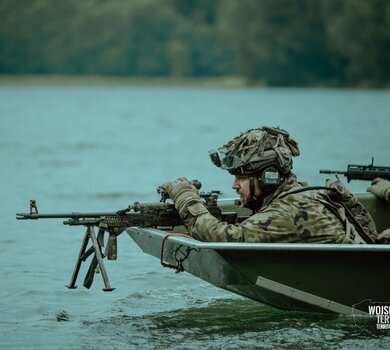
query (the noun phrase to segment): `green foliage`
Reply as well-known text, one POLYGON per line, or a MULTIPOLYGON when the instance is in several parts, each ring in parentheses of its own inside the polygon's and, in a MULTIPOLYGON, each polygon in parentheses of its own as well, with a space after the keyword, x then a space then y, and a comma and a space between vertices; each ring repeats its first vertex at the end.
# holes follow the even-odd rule
POLYGON ((333 0, 329 2, 324 2, 328 17, 326 29, 330 45, 339 56, 343 58, 345 65, 343 72, 343 78, 350 84, 362 84, 370 86, 385 86, 389 84, 390 76, 390 2, 381 0, 360 1, 354 0, 347 0, 339 1, 333 0))
POLYGON ((305 85, 312 84, 325 79, 332 73, 332 68, 327 59, 328 54, 324 29, 324 22, 320 12, 316 11, 318 4, 312 1, 290 0, 283 0, 275 1, 269 0, 259 1, 243 0, 235 10, 237 18, 235 22, 238 26, 234 32, 240 35, 236 39, 240 46, 238 52, 244 73, 248 80, 260 79, 270 85, 305 85))
POLYGON ((147 0, 0 0, 0 74, 89 74, 152 77, 207 77, 231 75, 243 75, 251 85, 259 83, 275 86, 340 85, 386 87, 390 79, 390 30, 389 26, 390 2, 385 0, 147 0))

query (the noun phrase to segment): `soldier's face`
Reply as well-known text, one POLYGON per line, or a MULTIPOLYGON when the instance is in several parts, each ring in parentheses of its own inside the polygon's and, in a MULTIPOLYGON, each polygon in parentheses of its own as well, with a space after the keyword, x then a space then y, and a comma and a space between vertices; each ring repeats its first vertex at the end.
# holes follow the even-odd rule
MULTIPOLYGON (((251 198, 250 187, 250 181, 249 176, 246 176, 236 175, 233 182, 232 187, 237 193, 240 197, 241 202, 245 206, 251 198)), ((255 197, 259 198, 262 194, 259 183, 257 178, 255 176, 254 180, 255 190, 255 197)))

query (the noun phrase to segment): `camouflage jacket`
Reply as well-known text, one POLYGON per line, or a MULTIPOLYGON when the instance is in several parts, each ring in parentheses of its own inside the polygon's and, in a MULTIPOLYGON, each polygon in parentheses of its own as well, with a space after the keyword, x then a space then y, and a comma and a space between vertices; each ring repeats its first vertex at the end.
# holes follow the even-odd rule
POLYGON ((184 192, 176 199, 175 204, 189 233, 195 238, 202 241, 225 242, 278 242, 291 243, 296 242, 319 243, 363 243, 346 237, 346 231, 355 229, 347 221, 343 207, 328 203, 324 197, 317 191, 311 190, 287 195, 282 198, 278 197, 287 192, 302 188, 301 184, 297 182, 295 175, 291 175, 286 182, 275 192, 266 198, 261 209, 246 220, 237 224, 230 224, 219 221, 209 213, 204 205, 194 197, 193 193, 184 192))

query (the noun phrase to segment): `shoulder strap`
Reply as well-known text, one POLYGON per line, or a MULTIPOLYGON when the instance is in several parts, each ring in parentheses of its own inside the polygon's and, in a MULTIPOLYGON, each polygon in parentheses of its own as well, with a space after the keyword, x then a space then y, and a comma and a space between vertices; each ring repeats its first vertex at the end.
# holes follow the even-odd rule
POLYGON ((325 205, 338 217, 345 222, 346 230, 346 238, 350 240, 352 244, 353 243, 362 243, 373 244, 374 242, 372 238, 366 233, 364 229, 356 219, 349 209, 344 204, 342 201, 338 202, 333 201, 327 194, 319 193, 319 195, 324 199, 320 201, 325 205), (345 218, 341 217, 337 207, 341 205, 343 209, 345 214, 345 218), (352 225, 355 230, 356 234, 360 236, 360 239, 354 236, 351 230, 350 225, 352 225))

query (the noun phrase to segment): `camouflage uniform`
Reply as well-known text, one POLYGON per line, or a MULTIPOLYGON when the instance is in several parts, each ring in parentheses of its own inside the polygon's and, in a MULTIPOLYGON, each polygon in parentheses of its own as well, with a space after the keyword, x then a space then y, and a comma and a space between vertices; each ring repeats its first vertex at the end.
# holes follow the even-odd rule
POLYGON ((211 215, 203 204, 195 188, 184 178, 161 185, 170 195, 189 233, 195 238, 203 241, 226 242, 281 242, 290 243, 297 242, 320 243, 366 243, 370 238, 363 239, 359 232, 363 228, 367 236, 376 237, 375 225, 366 210, 348 190, 338 182, 331 183, 333 196, 320 193, 314 190, 305 189, 291 172, 293 156, 299 155, 298 145, 284 129, 263 127, 258 129, 252 129, 240 134, 224 146, 209 153, 214 164, 235 175, 247 176, 250 181, 250 194, 247 206, 256 209, 255 213, 242 223, 232 224, 221 222, 211 215), (253 184, 255 177, 261 182, 261 198, 257 198, 253 184), (354 216, 362 219, 360 224, 354 216), (271 189, 266 187, 270 183, 271 189), (355 222, 351 223, 351 217, 355 222))
POLYGON ((294 243, 298 242, 317 243, 365 243, 360 241, 355 229, 348 221, 343 207, 334 203, 330 203, 326 198, 317 191, 312 190, 286 195, 283 199, 277 198, 287 192, 302 188, 302 185, 297 182, 295 175, 291 175, 285 184, 265 199, 261 209, 242 223, 236 224, 230 224, 219 221, 210 214, 194 192, 184 191, 176 197, 175 204, 190 234, 195 238, 202 241, 225 242, 275 242, 294 243), (348 238, 346 234, 347 226, 350 231, 348 238))

